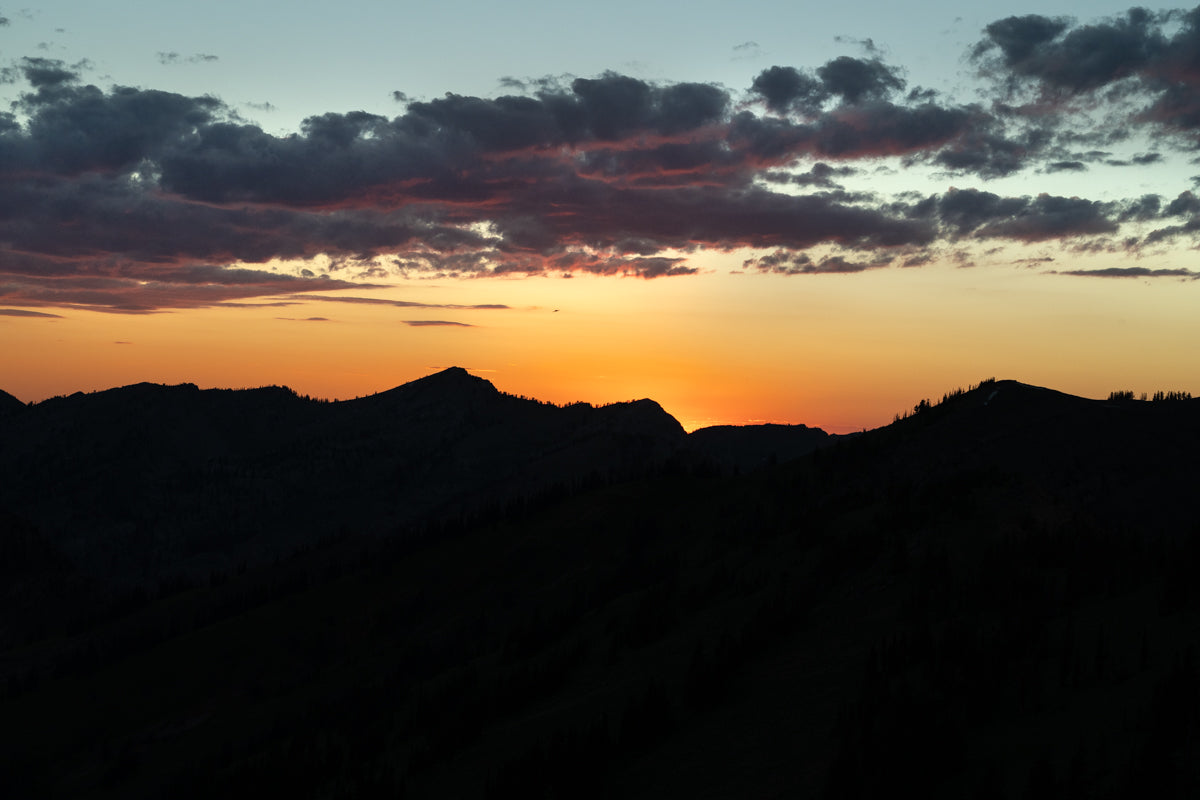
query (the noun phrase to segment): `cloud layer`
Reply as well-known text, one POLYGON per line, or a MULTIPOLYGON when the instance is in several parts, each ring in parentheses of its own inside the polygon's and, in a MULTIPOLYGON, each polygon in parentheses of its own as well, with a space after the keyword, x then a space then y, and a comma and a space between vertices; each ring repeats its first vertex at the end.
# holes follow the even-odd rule
MULTIPOLYGON (((653 83, 615 73, 568 81, 508 82, 523 93, 489 98, 452 95, 408 103, 393 119, 361 111, 311 116, 294 135, 275 136, 244 120, 218 100, 119 85, 103 89, 85 82, 82 69, 44 58, 23 58, 2 72, 23 87, 10 112, 0 117, 0 304, 19 307, 56 306, 139 312, 375 285, 400 275, 595 274, 656 278, 694 273, 687 256, 699 250, 758 250, 745 266, 775 274, 840 273, 929 262, 941 248, 961 248, 977 241, 1062 242, 1076 249, 1130 250, 1196 239, 1200 205, 1189 191, 1103 202, 1049 192, 1011 196, 972 187, 930 194, 847 191, 842 183, 885 162, 976 182, 1017 175, 1072 175, 1099 166, 1150 169, 1163 159, 1157 150, 1118 160, 1108 147, 1131 130, 1155 136, 1164 148, 1187 153, 1200 145, 1200 10, 1156 13, 1134 9, 1117 18, 1085 23, 1028 14, 988 24, 971 52, 991 99, 962 104, 907 83, 902 69, 876 58, 839 57, 815 68, 776 65, 751 77, 744 92, 704 83, 653 83), (327 258, 321 275, 271 269, 271 261, 327 258)), ((160 53, 163 64, 214 59, 160 53)))

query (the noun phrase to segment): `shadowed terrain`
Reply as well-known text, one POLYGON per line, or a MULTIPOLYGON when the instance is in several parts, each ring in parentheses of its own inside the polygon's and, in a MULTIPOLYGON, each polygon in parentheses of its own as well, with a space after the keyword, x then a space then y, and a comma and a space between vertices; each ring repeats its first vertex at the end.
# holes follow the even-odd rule
POLYGON ((836 439, 819 428, 810 428, 804 425, 787 425, 766 424, 754 426, 714 426, 695 430, 689 436, 689 444, 698 450, 709 455, 722 465, 739 470, 751 470, 800 457, 836 439))
POLYGON ((0 390, 0 417, 7 416, 11 414, 16 413, 24 408, 24 404, 16 398, 4 391, 0 390))
POLYGON ((890 426, 849 438, 792 425, 686 433, 653 402, 560 408, 506 395, 461 370, 450 370, 366 399, 320 404, 279 388, 231 392, 145 385, 0 409, 0 579, 6 605, 0 666, 0 781, 21 796, 125 797, 243 795, 469 797, 551 796, 876 797, 904 788, 935 797, 1188 797, 1200 790, 1200 589, 1200 517, 1193 496, 1200 477, 1200 400, 1087 400, 1011 381, 992 381, 918 405, 890 426))
POLYGON ((354 401, 328 403, 302 398, 282 386, 236 391, 145 384, 51 400, 7 414, 0 423, 0 508, 29 521, 94 579, 119 586, 154 588, 155 582, 180 577, 194 579, 287 555, 297 548, 344 532, 403 537, 408 529, 596 481, 635 478, 661 467, 686 438, 679 424, 651 400, 596 408, 583 404, 562 408, 499 393, 489 382, 455 367, 389 391, 354 401))

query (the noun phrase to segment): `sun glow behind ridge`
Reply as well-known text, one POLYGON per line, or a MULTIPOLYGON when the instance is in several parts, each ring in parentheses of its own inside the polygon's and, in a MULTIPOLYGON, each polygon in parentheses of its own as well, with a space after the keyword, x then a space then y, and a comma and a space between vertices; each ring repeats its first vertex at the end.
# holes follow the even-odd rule
POLYGON ((921 397, 995 375, 1098 398, 1113 389, 1112 362, 1132 365, 1122 386, 1150 391, 1162 388, 1200 389, 1171 380, 1183 351, 1200 336, 1194 284, 1156 284, 1038 274, 1019 267, 982 272, 944 263, 915 270, 883 269, 864 275, 816 275, 803 278, 731 273, 728 254, 700 254, 701 273, 681 279, 639 280, 595 276, 404 281, 392 287, 292 295, 269 302, 151 314, 105 314, 60 309, 61 319, 0 318, 9 346, 0 355, 0 374, 17 377, 4 388, 25 400, 144 381, 233 388, 282 383, 310 396, 344 399, 378 392, 452 365, 464 366, 507 392, 557 403, 605 403, 652 397, 690 429, 713 424, 802 423, 841 433, 882 425, 921 397), (456 323, 414 327, 418 321, 456 323))

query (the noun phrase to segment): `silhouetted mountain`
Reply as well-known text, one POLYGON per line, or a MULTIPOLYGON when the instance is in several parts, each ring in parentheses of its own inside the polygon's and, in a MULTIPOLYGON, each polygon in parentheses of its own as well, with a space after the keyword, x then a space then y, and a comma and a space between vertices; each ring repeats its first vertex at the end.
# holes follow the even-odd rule
POLYGON ((25 404, 12 395, 0 390, 0 417, 2 417, 17 413, 25 408, 25 404))
MULTIPOLYGON (((454 369, 357 402, 318 404, 283 391, 203 392, 191 387, 135 387, 38 404, 19 416, 38 419, 41 441, 87 448, 64 457, 23 440, 23 425, 0 429, 0 460, 40 473, 44 460, 62 466, 57 516, 9 487, 43 485, 7 465, 0 486, 0 599, 15 609, 0 646, 0 783, 8 797, 406 796, 411 797, 884 797, 1200 797, 1200 515, 1200 400, 1092 401, 1003 380, 920 403, 894 424, 853 437, 827 437, 809 454, 728 476, 694 453, 676 423, 649 400, 603 408, 550 406, 497 393, 489 383, 454 369), (170 537, 194 533, 155 516, 122 528, 101 501, 115 492, 134 508, 179 506, 226 532, 261 526, 249 539, 229 537, 231 552, 251 553, 256 542, 308 541, 309 545, 199 579, 114 591, 103 559, 78 559, 77 532, 172 553, 170 537), (110 420, 133 406, 157 438, 207 436, 203 457, 142 441, 136 424, 110 420), (83 453, 119 468, 119 481, 70 460, 83 453), (77 504, 110 520, 102 530, 70 511, 77 504), (165 493, 169 500, 111 488, 122 482, 165 493), (42 520, 80 519, 75 528, 49 529, 42 520), (424 521, 390 526, 409 512, 424 521)), ((749 457, 780 431, 716 432, 723 458, 749 457)))
POLYGON ((87 572, 124 585, 148 585, 179 572, 197 576, 286 555, 297 547, 346 531, 390 536, 446 518, 455 519, 591 481, 629 479, 656 469, 679 450, 685 436, 678 423, 650 400, 596 409, 582 404, 564 408, 501 394, 487 381, 454 368, 360 400, 331 403, 308 400, 281 386, 237 391, 147 384, 47 400, 0 424, 0 505, 34 524, 87 572))
POLYGON ((804 425, 787 425, 765 424, 749 426, 714 426, 698 429, 689 434, 689 443, 697 449, 713 457, 723 464, 744 471, 755 469, 798 458, 831 441, 830 435, 819 428, 810 428, 804 425))
POLYGON ((915 486, 982 479, 1005 480, 1021 488, 1020 500, 1027 508, 1052 496, 1057 504, 1080 514, 1104 514, 1139 527, 1188 523, 1190 518, 1180 518, 1176 499, 1191 495, 1200 461, 1200 399, 1155 402, 1091 400, 1013 381, 991 381, 980 387, 921 410, 895 424, 864 435, 864 447, 878 456, 860 479, 866 485, 883 479, 903 481, 915 486), (1150 497, 1168 497, 1168 502, 1148 503, 1150 497))

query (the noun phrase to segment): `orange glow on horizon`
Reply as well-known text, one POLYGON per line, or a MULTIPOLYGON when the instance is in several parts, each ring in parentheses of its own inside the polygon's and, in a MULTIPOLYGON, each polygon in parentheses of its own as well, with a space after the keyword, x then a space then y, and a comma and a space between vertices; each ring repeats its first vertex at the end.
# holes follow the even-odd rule
POLYGON ((698 253, 688 260, 706 274, 650 280, 589 276, 403 282, 390 289, 328 292, 335 295, 426 303, 438 308, 346 303, 299 297, 280 307, 222 307, 130 316, 55 308, 61 319, 0 316, 0 387, 25 401, 146 381, 234 388, 281 384, 312 396, 342 400, 378 392, 456 364, 491 381, 502 391, 557 403, 580 401, 596 404, 650 397, 690 429, 712 424, 801 423, 841 433, 883 425, 919 400, 990 377, 1011 378, 1085 396, 1102 397, 1114 389, 1190 391, 1200 395, 1189 344, 1200 339, 1193 283, 1143 283, 1042 275, 1024 270, 890 269, 855 275, 784 276, 728 273, 714 266, 727 255, 698 253), (472 327, 404 324, 421 320, 464 323, 472 327), (463 308, 502 303, 507 309, 463 308))

